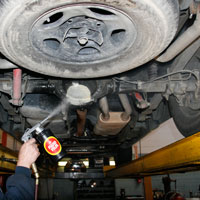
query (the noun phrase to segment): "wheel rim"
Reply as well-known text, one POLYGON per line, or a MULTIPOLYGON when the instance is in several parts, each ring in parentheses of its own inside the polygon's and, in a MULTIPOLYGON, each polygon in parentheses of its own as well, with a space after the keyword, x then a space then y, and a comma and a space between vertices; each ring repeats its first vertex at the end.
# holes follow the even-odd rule
POLYGON ((128 15, 112 7, 96 4, 75 4, 57 8, 49 11, 40 16, 33 24, 29 35, 29 39, 33 47, 38 51, 50 59, 55 61, 74 64, 75 63, 79 64, 87 62, 89 64, 110 60, 119 57, 119 55, 125 55, 134 43, 137 36, 137 32, 133 21, 129 17, 128 15))

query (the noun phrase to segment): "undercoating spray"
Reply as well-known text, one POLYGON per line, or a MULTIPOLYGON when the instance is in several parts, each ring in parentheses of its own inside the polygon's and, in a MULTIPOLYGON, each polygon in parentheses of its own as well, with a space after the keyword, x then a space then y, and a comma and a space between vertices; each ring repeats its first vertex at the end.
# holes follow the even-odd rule
MULTIPOLYGON (((62 147, 62 146, 59 141, 53 134, 50 130, 51 129, 44 129, 44 128, 40 126, 36 128, 35 133, 35 137, 37 141, 41 144, 51 159, 55 162, 57 162, 64 157, 66 153, 65 152, 62 147)), ((68 103, 67 99, 64 99, 61 104, 48 115, 45 119, 45 121, 53 117, 63 110, 68 110, 69 106, 69 101, 68 103)))
POLYGON ((40 127, 36 129, 36 140, 43 146, 45 150, 48 154, 51 159, 55 162, 57 162, 64 157, 66 153, 65 152, 62 147, 62 146, 59 141, 53 134, 49 129, 44 129, 41 127, 40 127))
MULTIPOLYGON (((43 128, 42 127, 48 120, 56 115, 60 112, 64 110, 64 111, 68 111, 69 106, 70 104, 68 100, 66 99, 64 99, 61 104, 57 107, 44 119, 31 128, 26 130, 24 134, 21 139, 24 142, 26 142, 33 137, 33 132, 35 132, 35 137, 38 142, 43 145, 44 148, 48 154, 54 162, 57 162, 65 156, 65 152, 64 152, 60 143, 54 136, 50 130, 46 130, 43 128)), ((36 164, 34 163, 32 163, 32 169, 33 169, 36 180, 35 183, 35 198, 33 199, 37 200, 38 198, 38 191, 39 179, 39 175, 36 164)))

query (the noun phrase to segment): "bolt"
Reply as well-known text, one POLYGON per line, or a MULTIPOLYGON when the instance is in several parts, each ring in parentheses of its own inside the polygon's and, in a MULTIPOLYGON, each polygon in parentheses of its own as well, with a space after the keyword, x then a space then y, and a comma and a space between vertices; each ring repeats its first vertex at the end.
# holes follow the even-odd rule
POLYGON ((88 38, 86 37, 82 37, 78 38, 78 41, 80 45, 86 45, 88 42, 88 38))

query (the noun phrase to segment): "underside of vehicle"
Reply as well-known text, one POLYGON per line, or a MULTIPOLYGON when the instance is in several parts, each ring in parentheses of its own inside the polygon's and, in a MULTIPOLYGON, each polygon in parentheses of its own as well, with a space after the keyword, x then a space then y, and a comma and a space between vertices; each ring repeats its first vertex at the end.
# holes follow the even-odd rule
POLYGON ((76 0, 5 0, 0 2, 0 57, 0 118, 1 128, 20 139, 25 130, 33 126, 45 118, 67 99, 68 105, 56 116, 49 120, 45 127, 50 129, 61 142, 68 157, 77 158, 94 158, 99 157, 108 158, 114 155, 117 165, 131 160, 131 145, 172 116, 178 129, 186 137, 200 131, 200 36, 200 5, 198 0, 76 0))

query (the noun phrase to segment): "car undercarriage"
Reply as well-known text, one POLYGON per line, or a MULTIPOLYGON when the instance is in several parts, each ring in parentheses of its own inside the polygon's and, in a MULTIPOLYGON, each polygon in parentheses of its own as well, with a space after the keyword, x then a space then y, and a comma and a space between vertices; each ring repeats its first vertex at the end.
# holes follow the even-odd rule
POLYGON ((172 116, 179 131, 186 137, 195 133, 200 130, 200 77, 199 73, 200 53, 200 19, 200 6, 199 1, 133 0, 89 0, 49 1, 45 0, 33 1, 24 0, 22 1, 6 0, 1 2, 0 43, 1 58, 0 63, 0 118, 1 128, 19 139, 27 128, 32 127, 47 116, 66 99, 70 104, 56 116, 49 120, 45 127, 51 130, 60 141, 67 154, 67 157, 78 158, 90 158, 99 157, 108 158, 114 156, 117 164, 121 164, 131 159, 131 145, 172 116))

